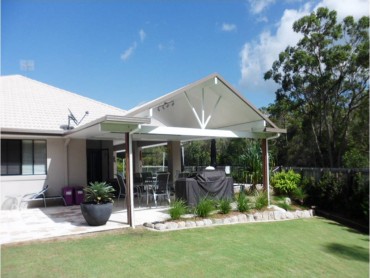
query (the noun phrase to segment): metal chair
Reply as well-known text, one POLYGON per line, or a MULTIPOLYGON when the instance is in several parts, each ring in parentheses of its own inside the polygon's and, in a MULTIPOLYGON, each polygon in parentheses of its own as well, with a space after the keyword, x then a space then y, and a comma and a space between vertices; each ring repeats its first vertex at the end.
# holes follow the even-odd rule
MULTIPOLYGON (((117 179, 119 187, 119 192, 117 200, 118 203, 120 197, 126 197, 126 184, 124 181, 123 177, 119 174, 117 174, 117 179)), ((141 195, 140 188, 135 186, 134 185, 134 189, 133 196, 138 198, 139 202, 139 206, 141 206, 141 195)))
POLYGON ((46 193, 48 189, 48 185, 44 185, 42 190, 40 191, 39 192, 26 194, 22 196, 20 201, 19 204, 19 209, 20 209, 22 204, 30 202, 43 200, 44 206, 45 208, 46 206, 46 200, 53 199, 53 200, 58 199, 64 200, 63 201, 63 202, 66 207, 66 203, 64 197, 60 195, 54 196, 46 196, 46 193))
POLYGON ((170 199, 169 180, 170 173, 158 173, 157 177, 156 182, 152 187, 151 189, 151 193, 155 202, 156 208, 157 206, 157 201, 161 196, 166 197, 169 204, 170 204, 170 199))

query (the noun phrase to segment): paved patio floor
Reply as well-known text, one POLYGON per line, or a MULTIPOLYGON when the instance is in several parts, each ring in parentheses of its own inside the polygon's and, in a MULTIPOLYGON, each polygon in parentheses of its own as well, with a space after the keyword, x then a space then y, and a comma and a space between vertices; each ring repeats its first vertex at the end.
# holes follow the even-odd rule
MULTIPOLYGON (((37 208, 18 210, 2 210, 0 213, 0 244, 15 243, 35 240, 50 239, 56 237, 74 235, 93 232, 123 228, 129 228, 127 221, 127 211, 123 206, 123 201, 114 203, 113 213, 106 225, 93 227, 87 224, 81 213, 80 206, 76 205, 66 207, 62 206, 42 208, 37 208)), ((156 207, 138 207, 134 209, 135 226, 139 226, 147 222, 162 221, 169 218, 167 206, 160 206, 156 207)))

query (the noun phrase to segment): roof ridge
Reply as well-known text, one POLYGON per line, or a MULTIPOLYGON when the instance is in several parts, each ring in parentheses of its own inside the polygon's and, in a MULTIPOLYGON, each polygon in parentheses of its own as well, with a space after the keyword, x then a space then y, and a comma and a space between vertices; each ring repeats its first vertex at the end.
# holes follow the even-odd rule
POLYGON ((47 86, 51 88, 55 89, 58 91, 84 99, 91 101, 98 104, 106 106, 112 108, 121 112, 127 113, 127 110, 122 109, 112 105, 102 102, 96 100, 73 92, 62 89, 50 84, 42 82, 38 80, 33 79, 20 74, 13 74, 15 75, 0 76, 1 77, 19 77, 24 79, 35 83, 42 84, 43 86, 47 86))

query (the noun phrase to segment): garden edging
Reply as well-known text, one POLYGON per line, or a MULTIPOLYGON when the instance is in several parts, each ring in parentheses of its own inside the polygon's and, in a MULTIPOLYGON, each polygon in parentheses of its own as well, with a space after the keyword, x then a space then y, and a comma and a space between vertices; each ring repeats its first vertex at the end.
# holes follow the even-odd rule
POLYGON ((157 231, 163 231, 183 229, 202 227, 208 226, 221 225, 244 223, 265 222, 299 219, 302 218, 310 218, 314 216, 314 211, 311 209, 309 210, 283 211, 279 210, 258 212, 251 214, 252 213, 246 214, 242 213, 229 217, 221 218, 223 219, 217 218, 211 219, 207 218, 199 220, 187 220, 175 222, 176 221, 156 222, 151 223, 146 221, 143 226, 149 229, 157 231))

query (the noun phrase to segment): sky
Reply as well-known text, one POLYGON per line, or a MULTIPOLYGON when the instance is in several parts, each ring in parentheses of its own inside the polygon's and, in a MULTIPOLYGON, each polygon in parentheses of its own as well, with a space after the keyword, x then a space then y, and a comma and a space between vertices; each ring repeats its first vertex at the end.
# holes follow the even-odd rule
POLYGON ((1 75, 20 74, 62 89, 72 92, 127 110, 180 88, 214 73, 218 73, 237 89, 239 93, 259 108, 264 107, 274 102, 277 85, 272 81, 264 81, 263 74, 269 70, 281 51, 289 45, 295 45, 301 37, 292 30, 293 22, 323 6, 338 12, 338 21, 350 14, 357 19, 364 15, 369 15, 369 0, 318 0, 312 1, 292 0, 117 0, 1 0, 1 75))

